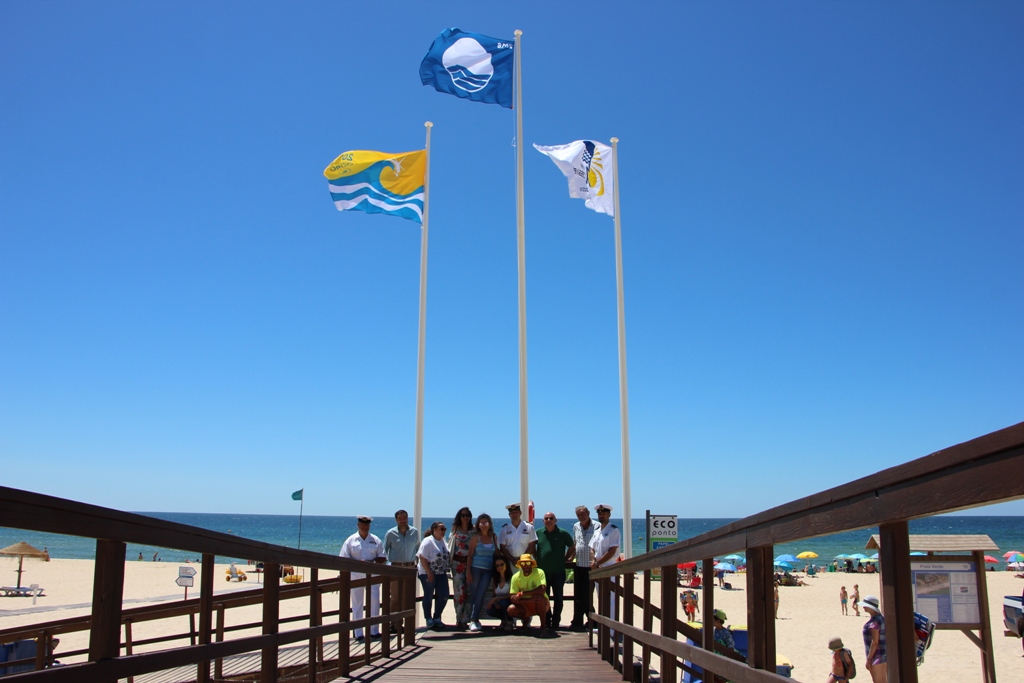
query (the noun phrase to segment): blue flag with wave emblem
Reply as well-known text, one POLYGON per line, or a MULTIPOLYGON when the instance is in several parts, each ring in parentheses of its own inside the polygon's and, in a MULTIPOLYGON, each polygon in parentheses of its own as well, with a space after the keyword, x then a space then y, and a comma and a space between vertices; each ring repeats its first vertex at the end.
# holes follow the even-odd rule
POLYGON ((439 91, 475 101, 495 104, 512 109, 513 102, 514 41, 497 39, 479 34, 464 32, 457 28, 450 28, 442 32, 433 42, 420 66, 420 77, 423 85, 430 85, 439 91))

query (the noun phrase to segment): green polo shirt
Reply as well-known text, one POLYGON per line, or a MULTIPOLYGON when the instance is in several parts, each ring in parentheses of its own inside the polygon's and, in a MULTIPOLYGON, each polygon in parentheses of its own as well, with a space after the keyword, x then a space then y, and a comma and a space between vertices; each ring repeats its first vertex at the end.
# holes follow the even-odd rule
POLYGON ((537 544, 538 566, 548 574, 566 574, 565 559, 568 549, 575 545, 572 535, 557 526, 552 532, 548 532, 546 528, 542 527, 537 530, 537 544))

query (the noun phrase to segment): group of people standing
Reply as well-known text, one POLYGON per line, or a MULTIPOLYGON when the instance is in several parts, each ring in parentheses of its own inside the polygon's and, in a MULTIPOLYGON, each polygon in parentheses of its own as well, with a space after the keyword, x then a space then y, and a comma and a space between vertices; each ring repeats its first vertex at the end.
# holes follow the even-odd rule
MULTIPOLYGON (((885 623, 880 608, 880 600, 875 596, 869 595, 860 600, 858 588, 855 584, 854 593, 858 598, 853 604, 859 615, 858 602, 869 617, 862 630, 866 658, 865 665, 870 674, 873 683, 886 683, 887 674, 885 623)), ((833 637, 829 643, 829 649, 833 652, 832 667, 828 683, 848 683, 856 674, 856 668, 851 651, 845 647, 841 638, 833 637)), ((846 598, 842 598, 844 614, 846 614, 846 598)), ((841 596, 847 595, 843 586, 841 596)))
MULTIPOLYGON (((570 628, 584 631, 592 602, 590 571, 616 562, 621 539, 619 529, 610 523, 611 505, 596 505, 597 521, 591 519, 588 507, 578 506, 572 533, 560 527, 553 512, 544 513, 540 531, 523 519, 521 506, 516 502, 506 506, 509 521, 496 530, 490 514, 482 513, 475 518, 468 507, 459 508, 449 529, 442 521, 434 521, 421 540, 419 530, 409 524, 406 510, 395 512, 396 526, 388 530, 383 541, 370 532, 373 517, 357 516, 358 531, 343 542, 340 555, 345 558, 416 568, 423 591, 422 607, 427 629, 445 629, 442 614, 450 598, 454 602, 456 630, 481 631, 480 618, 485 614, 500 621, 500 628, 510 632, 518 618, 527 629, 536 615, 545 631, 560 628, 568 566, 574 571, 574 609, 570 628)), ((364 588, 353 588, 351 602, 354 620, 379 614, 379 585, 371 586, 368 615, 364 588)), ((392 611, 399 611, 397 590, 391 591, 392 611)), ((356 640, 363 640, 363 629, 355 629, 356 640)), ((372 626, 370 637, 379 637, 378 627, 372 626)), ((353 573, 353 580, 364 576, 353 573)))

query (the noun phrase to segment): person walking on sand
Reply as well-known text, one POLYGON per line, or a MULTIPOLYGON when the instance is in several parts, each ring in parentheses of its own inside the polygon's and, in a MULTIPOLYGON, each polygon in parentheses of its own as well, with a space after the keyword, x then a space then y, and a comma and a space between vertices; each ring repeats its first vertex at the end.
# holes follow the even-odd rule
POLYGON ((869 619, 865 624, 862 631, 866 654, 866 665, 871 675, 873 683, 886 683, 887 675, 886 650, 885 623, 880 611, 879 599, 872 595, 868 595, 862 601, 865 612, 869 615, 869 619))
POLYGON ((828 647, 833 652, 831 672, 827 683, 846 683, 856 675, 856 666, 851 651, 845 647, 841 638, 837 637, 830 638, 828 647))
POLYGON ((841 613, 844 615, 848 615, 848 594, 845 586, 841 586, 841 589, 839 595, 841 603, 841 613))
MULTIPOLYGON (((363 515, 357 517, 357 532, 348 537, 342 546, 339 557, 382 564, 386 562, 386 557, 381 539, 369 532, 373 517, 363 515)), ((351 589, 352 618, 356 620, 379 615, 380 584, 373 584, 370 590, 370 600, 369 615, 365 609, 365 587, 351 589)), ((353 581, 366 578, 366 574, 353 572, 350 577, 353 581)), ((370 630, 372 638, 379 637, 379 625, 373 625, 370 630)), ((364 635, 363 629, 359 628, 355 630, 355 640, 362 640, 364 635)))
POLYGON ((778 614, 780 600, 779 591, 779 584, 776 582, 774 585, 774 615, 775 619, 779 619, 778 614))
POLYGON ((856 584, 854 584, 851 599, 852 606, 855 612, 855 616, 861 616, 859 607, 860 599, 859 586, 856 584))
POLYGON ((578 521, 573 527, 576 565, 574 571, 574 612, 570 627, 573 631, 580 631, 585 629, 585 623, 591 610, 592 594, 589 577, 591 565, 591 556, 590 543, 596 531, 600 530, 600 524, 591 519, 589 509, 584 504, 576 507, 575 511, 578 521))
POLYGON ((467 576, 469 572, 469 545, 473 532, 473 517, 469 507, 463 507, 456 513, 448 541, 448 548, 451 556, 452 574, 452 589, 456 618, 456 630, 462 631, 467 629, 472 617, 472 604, 467 583, 467 576))

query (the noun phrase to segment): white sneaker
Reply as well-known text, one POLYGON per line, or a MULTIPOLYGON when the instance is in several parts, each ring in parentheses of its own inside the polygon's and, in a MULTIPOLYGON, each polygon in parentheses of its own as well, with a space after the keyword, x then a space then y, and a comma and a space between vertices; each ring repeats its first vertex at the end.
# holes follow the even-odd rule
POLYGON ((471 632, 478 632, 480 629, 476 622, 470 622, 468 626, 468 630, 471 632))
POLYGON ((476 627, 477 632, 482 631, 482 626, 478 620, 474 622, 476 627))

